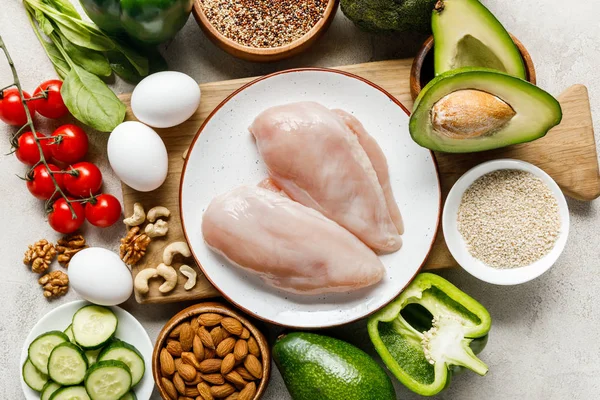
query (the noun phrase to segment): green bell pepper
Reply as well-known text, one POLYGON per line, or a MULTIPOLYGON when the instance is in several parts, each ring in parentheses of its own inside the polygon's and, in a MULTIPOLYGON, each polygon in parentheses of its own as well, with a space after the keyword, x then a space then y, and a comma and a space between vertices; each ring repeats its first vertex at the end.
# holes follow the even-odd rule
POLYGON ((124 33, 136 40, 148 44, 157 44, 170 39, 184 26, 191 12, 194 0, 80 0, 82 7, 93 22, 100 28, 110 34, 114 35, 124 33))
POLYGON ((487 374, 488 368, 476 355, 485 347, 491 325, 491 316, 482 305, 446 280, 436 275, 428 273, 421 273, 413 281, 394 301, 371 316, 368 322, 368 333, 377 351, 388 368, 398 380, 411 390, 421 395, 430 396, 437 394, 449 384, 452 375, 464 367, 482 375, 487 374))

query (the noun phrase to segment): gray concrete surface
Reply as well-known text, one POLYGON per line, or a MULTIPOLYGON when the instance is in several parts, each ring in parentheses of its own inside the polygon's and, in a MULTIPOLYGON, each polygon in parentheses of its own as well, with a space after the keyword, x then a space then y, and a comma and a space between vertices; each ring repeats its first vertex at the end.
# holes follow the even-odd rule
MULTIPOLYGON (((487 306, 494 320, 488 347, 480 357, 491 366, 489 374, 483 378, 469 372, 456 377, 451 387, 437 398, 445 399, 596 399, 600 390, 600 289, 599 202, 585 203, 570 200, 569 205, 572 219, 571 234, 565 252, 553 269, 535 281, 516 287, 498 287, 479 282, 461 270, 446 271, 441 274, 487 306)), ((53 240, 59 238, 46 223, 42 204, 29 195, 23 182, 16 177, 26 171, 14 156, 0 156, 0 256, 0 400, 21 399, 18 358, 25 336, 38 319, 57 305, 77 299, 73 290, 64 298, 51 302, 45 300, 33 274, 20 262, 27 245, 41 238, 53 240)), ((575 83, 583 83, 589 87, 596 127, 600 130, 600 25, 598 21, 596 1, 582 0, 519 0, 515 1, 485 0, 484 2, 498 17, 528 48, 535 62, 540 86, 555 94, 575 83)), ((422 38, 409 35, 382 38, 359 32, 340 12, 327 35, 310 51, 293 59, 270 65, 253 64, 237 60, 220 51, 205 38, 192 18, 164 52, 172 69, 187 73, 200 82, 204 82, 257 75, 291 67, 306 66, 331 66, 408 56, 415 52, 422 38)), ((33 33, 19 0, 2 0, 0 6, 0 33, 9 47, 26 90, 31 91, 40 81, 55 77, 55 73, 33 33)), ((123 306, 142 322, 153 341, 166 320, 188 304, 157 306, 140 306, 131 300, 123 306)), ((105 190, 120 196, 118 180, 110 173, 105 154, 106 135, 92 135, 91 158, 100 164, 105 177, 105 190)), ((115 249, 123 229, 121 225, 107 230, 85 229, 89 244, 115 249)), ((373 354, 363 321, 333 332, 373 354)), ((275 367, 265 400, 285 400, 290 398, 275 367)), ((0 154, 9 152, 8 136, 15 131, 0 123, 0 154)), ((0 86, 10 83, 9 69, 0 55, 0 86)), ((414 399, 418 397, 396 383, 398 399, 414 399)), ((118 93, 130 91, 131 86, 117 80, 111 87, 118 93)), ((279 330, 270 327, 267 331, 273 339, 279 330)))

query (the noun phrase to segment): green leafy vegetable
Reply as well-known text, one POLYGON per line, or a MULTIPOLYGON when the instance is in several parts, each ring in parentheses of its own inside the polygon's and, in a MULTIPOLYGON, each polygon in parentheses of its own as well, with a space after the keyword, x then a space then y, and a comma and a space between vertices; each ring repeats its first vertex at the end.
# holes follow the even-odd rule
POLYGON ((41 11, 37 10, 35 10, 35 19, 37 20, 40 27, 43 32, 47 35, 51 35, 54 30, 54 28, 52 24, 45 16, 41 11))
POLYGON ((53 65, 57 73, 61 79, 64 79, 68 74, 70 70, 70 66, 69 65, 55 45, 51 42, 46 41, 41 35, 38 28, 33 20, 32 14, 34 14, 33 10, 27 7, 27 11, 30 22, 37 37, 40 42, 53 65))
POLYGON ((107 54, 111 69, 120 77, 127 82, 134 84, 138 83, 144 78, 131 63, 121 52, 116 51, 107 52, 107 54))
POLYGON ((81 17, 73 5, 67 0, 46 0, 47 3, 53 6, 59 11, 67 15, 77 19, 81 20, 81 17))
POLYGON ((144 76, 148 75, 149 71, 149 63, 147 58, 141 55, 122 42, 115 42, 116 47, 118 51, 122 53, 129 61, 131 65, 135 68, 140 75, 144 76))
POLYGON ((94 75, 106 77, 110 76, 112 72, 111 67, 105 55, 102 53, 75 45, 70 42, 63 36, 59 34, 62 45, 65 51, 72 61, 94 75))
POLYGON ((88 125, 100 131, 106 132, 110 132, 120 123, 124 120, 126 109, 123 104, 101 79, 85 70, 77 65, 73 65, 71 70, 65 79, 61 90, 61 94, 69 111, 79 120, 88 125))

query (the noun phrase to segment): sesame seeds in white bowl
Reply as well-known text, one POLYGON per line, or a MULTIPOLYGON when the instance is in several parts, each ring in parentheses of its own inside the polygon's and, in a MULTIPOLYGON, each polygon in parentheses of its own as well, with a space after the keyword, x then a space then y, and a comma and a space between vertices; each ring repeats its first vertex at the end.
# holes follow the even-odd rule
POLYGON ((453 257, 470 274, 485 282, 501 285, 514 285, 532 280, 544 273, 555 263, 565 247, 569 230, 569 216, 567 204, 563 194, 553 179, 541 169, 529 163, 517 160, 502 159, 483 163, 466 172, 451 189, 445 203, 442 222, 445 241, 453 257))

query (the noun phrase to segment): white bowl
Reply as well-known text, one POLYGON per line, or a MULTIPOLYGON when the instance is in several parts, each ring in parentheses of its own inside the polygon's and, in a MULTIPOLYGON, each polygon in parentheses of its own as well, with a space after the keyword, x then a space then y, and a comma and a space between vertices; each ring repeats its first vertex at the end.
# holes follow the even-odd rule
POLYGON ((483 163, 467 171, 454 185, 448 195, 443 211, 443 231, 446 243, 452 255, 459 265, 472 275, 481 280, 490 283, 500 285, 512 285, 524 283, 536 278, 548 270, 556 261, 565 247, 569 231, 569 216, 568 207, 564 195, 556 183, 549 175, 539 168, 529 163, 523 161, 510 159, 502 159, 483 163), (457 224, 458 209, 465 191, 480 177, 494 171, 508 169, 527 171, 540 178, 550 189, 558 203, 561 225, 559 236, 553 248, 547 255, 530 265, 522 267, 505 269, 494 268, 486 265, 481 261, 473 257, 469 252, 465 241, 458 229, 457 224))

